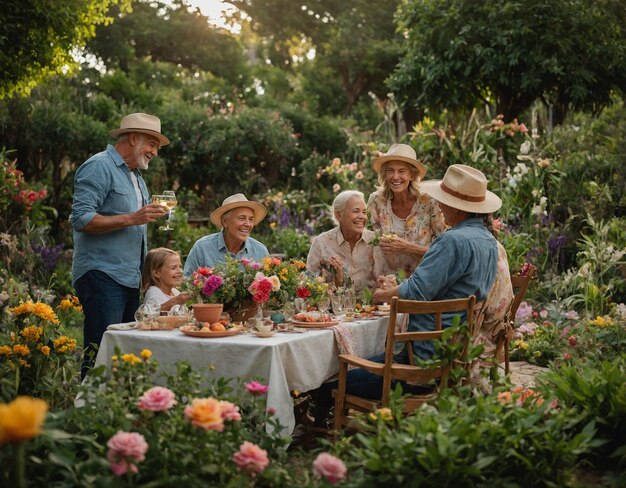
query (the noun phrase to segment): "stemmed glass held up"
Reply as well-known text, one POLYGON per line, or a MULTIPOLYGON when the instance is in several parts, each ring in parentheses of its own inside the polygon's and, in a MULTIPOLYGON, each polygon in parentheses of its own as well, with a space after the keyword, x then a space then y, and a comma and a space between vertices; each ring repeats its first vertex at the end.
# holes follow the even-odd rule
POLYGON ((160 226, 158 230, 163 230, 168 231, 174 229, 170 225, 171 212, 177 205, 177 200, 174 191, 169 190, 167 191, 163 191, 163 194, 159 195, 152 195, 152 203, 157 203, 166 209, 168 213, 166 224, 165 226, 160 226))

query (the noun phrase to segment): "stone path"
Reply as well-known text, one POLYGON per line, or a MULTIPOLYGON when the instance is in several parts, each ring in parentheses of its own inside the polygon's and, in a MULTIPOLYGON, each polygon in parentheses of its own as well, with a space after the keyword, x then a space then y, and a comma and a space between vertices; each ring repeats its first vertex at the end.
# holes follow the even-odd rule
POLYGON ((526 362, 517 361, 515 362, 510 362, 510 369, 511 381, 513 385, 531 388, 535 386, 535 376, 543 372, 548 371, 549 368, 533 365, 526 362))

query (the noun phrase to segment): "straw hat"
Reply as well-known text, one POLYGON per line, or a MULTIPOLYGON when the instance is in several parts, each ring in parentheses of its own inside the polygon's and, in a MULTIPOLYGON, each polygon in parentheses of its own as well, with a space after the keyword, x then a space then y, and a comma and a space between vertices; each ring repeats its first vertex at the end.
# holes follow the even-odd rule
POLYGON ((254 213, 254 225, 258 224, 265 216, 267 212, 266 208, 261 204, 255 201, 250 201, 241 193, 239 193, 228 197, 224 200, 222 205, 212 212, 209 219, 218 227, 223 227, 221 221, 223 214, 235 208, 244 207, 252 209, 254 213))
POLYGON ((503 203, 499 197, 487 189, 488 182, 483 173, 475 168, 465 165, 455 164, 448 167, 443 180, 429 180, 420 182, 420 190, 442 203, 451 207, 473 213, 490 213, 499 209, 503 203))
POLYGON ((161 147, 170 143, 169 139, 161 134, 161 123, 159 118, 145 113, 134 113, 123 117, 120 124, 120 128, 110 131, 111 136, 116 137, 122 134, 130 132, 136 132, 148 134, 159 139, 161 147))
POLYGON ((410 146, 406 144, 392 144, 386 154, 373 160, 372 165, 373 170, 378 174, 384 162, 391 161, 399 161, 407 163, 411 165, 417 169, 419 175, 419 179, 422 180, 426 172, 426 167, 420 162, 417 159, 415 150, 410 146))

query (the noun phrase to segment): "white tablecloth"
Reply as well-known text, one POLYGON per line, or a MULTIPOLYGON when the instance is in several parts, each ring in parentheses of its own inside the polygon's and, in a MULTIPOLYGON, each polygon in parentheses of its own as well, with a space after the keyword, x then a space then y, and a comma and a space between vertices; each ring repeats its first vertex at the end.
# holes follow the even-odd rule
MULTIPOLYGON (((96 358, 96 365, 106 364, 109 368, 117 346, 122 353, 138 353, 144 349, 149 349, 162 368, 174 372, 173 365, 180 360, 187 360, 194 368, 202 370, 206 377, 240 378, 246 381, 256 377, 262 377, 268 385, 267 406, 275 408, 277 416, 284 428, 284 434, 290 434, 293 430, 295 423, 291 391, 296 390, 304 392, 317 388, 338 372, 338 351, 332 329, 308 329, 303 333, 277 333, 271 338, 261 338, 247 334, 218 338, 196 338, 187 336, 177 330, 169 331, 109 330, 105 333, 96 358)), ((349 324, 352 329, 355 343, 355 353, 366 358, 383 352, 388 318, 382 317, 375 320, 360 321, 349 324)))

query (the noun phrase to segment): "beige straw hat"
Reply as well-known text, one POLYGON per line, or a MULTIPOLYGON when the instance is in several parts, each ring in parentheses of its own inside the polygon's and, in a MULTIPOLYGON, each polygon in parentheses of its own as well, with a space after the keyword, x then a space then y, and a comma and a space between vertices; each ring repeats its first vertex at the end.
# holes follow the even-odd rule
POLYGON ((130 132, 136 132, 148 134, 159 139, 161 147, 167 145, 170 143, 169 139, 161 134, 161 123, 159 118, 145 113, 134 113, 123 117, 120 124, 120 128, 110 131, 111 136, 116 137, 122 134, 130 132))
POLYGON ((228 197, 223 201, 222 205, 212 212, 209 219, 217 226, 221 228, 222 224, 221 220, 224 213, 235 208, 242 207, 246 207, 252 209, 254 213, 254 225, 258 224, 266 216, 267 210, 262 204, 255 201, 249 201, 242 192, 228 197))
POLYGON ((420 182, 420 190, 442 203, 451 207, 473 213, 490 213, 499 209, 503 203, 499 197, 487 189, 488 181, 482 172, 470 166, 458 164, 454 164, 448 168, 442 180, 429 180, 420 182))
POLYGON ((418 172, 420 181, 423 178, 427 170, 425 166, 420 162, 417 159, 415 150, 410 146, 406 144, 392 144, 386 154, 373 160, 372 165, 373 170, 378 174, 384 162, 391 161, 399 161, 407 163, 416 168, 418 172))

